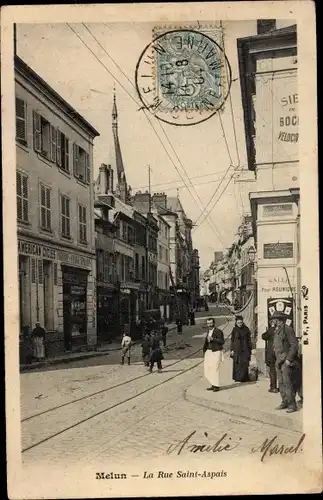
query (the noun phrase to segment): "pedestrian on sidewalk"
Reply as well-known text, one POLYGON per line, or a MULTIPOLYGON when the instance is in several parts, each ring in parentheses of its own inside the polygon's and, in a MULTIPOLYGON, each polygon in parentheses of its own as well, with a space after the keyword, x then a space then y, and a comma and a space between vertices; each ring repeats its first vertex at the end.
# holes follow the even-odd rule
POLYGON ((287 414, 297 411, 297 407, 295 397, 295 386, 293 382, 294 371, 296 364, 296 360, 298 353, 298 342, 294 332, 293 328, 285 324, 286 315, 282 312, 276 311, 271 317, 275 322, 275 327, 273 345, 276 362, 277 377, 279 390, 282 400, 282 402, 277 409, 286 409, 287 414))
POLYGON ((252 348, 251 333, 249 329, 245 324, 241 315, 237 315, 235 319, 235 325, 231 334, 231 357, 233 360, 233 373, 232 377, 235 382, 245 382, 249 381, 249 365, 251 357, 252 348))
POLYGON ((165 320, 163 318, 161 321, 161 329, 160 327, 162 338, 164 348, 166 347, 167 339, 168 328, 165 324, 165 320))
POLYGON ((176 322, 177 328, 177 333, 180 334, 182 333, 182 321, 179 317, 176 322))
POLYGON ((269 392, 274 393, 278 393, 277 383, 276 362, 273 345, 274 336, 275 328, 275 320, 271 319, 269 322, 269 326, 267 330, 262 335, 262 339, 265 340, 265 362, 269 370, 270 384, 269 392))
POLYGON ((121 363, 123 366, 125 357, 127 357, 128 363, 129 366, 130 364, 130 360, 131 350, 132 340, 130 336, 126 333, 124 333, 123 336, 121 344, 122 352, 122 356, 121 363))
POLYGON ((141 346, 142 348, 142 358, 145 366, 148 367, 149 365, 150 346, 150 336, 147 334, 145 334, 144 338, 143 338, 141 346))
POLYGON ((41 327, 39 322, 37 322, 34 329, 32 333, 33 349, 34 358, 39 361, 45 358, 45 347, 44 343, 45 339, 45 332, 44 328, 41 327))
POLYGON ((195 325, 195 312, 193 308, 191 308, 190 313, 190 325, 193 326, 195 325))
POLYGON ((205 377, 211 385, 207 390, 216 392, 220 390, 220 365, 224 358, 223 354, 224 336, 222 331, 215 326, 215 322, 214 318, 209 318, 207 321, 208 332, 206 336, 203 348, 204 358, 204 375, 205 377))
POLYGON ((157 363, 158 372, 161 373, 162 369, 162 360, 164 359, 157 332, 153 332, 151 337, 150 352, 150 373, 152 373, 155 362, 157 363))

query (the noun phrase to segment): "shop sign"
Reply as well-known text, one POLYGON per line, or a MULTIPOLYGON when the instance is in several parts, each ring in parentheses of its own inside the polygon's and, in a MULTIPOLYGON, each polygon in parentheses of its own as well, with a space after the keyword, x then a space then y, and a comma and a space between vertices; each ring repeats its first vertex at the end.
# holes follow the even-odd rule
POLYGON ((24 254, 31 255, 43 258, 45 259, 56 260, 56 250, 50 247, 41 244, 29 242, 21 240, 18 240, 18 253, 20 254, 24 254))
POLYGON ((283 216, 292 215, 293 212, 293 208, 292 204, 276 204, 274 205, 267 205, 263 206, 263 216, 266 217, 274 217, 279 216, 277 217, 283 216))
POLYGON ((273 314, 276 312, 280 312, 285 314, 287 318, 285 322, 286 326, 292 326, 293 324, 294 305, 293 298, 289 297, 285 298, 271 298, 267 299, 267 314, 268 322, 273 314))
POLYGON ((69 264, 73 266, 76 266, 91 267, 91 260, 90 258, 75 254, 70 253, 63 251, 59 251, 57 252, 58 260, 66 264, 69 264))
POLYGON ((299 127, 299 110, 298 112, 299 101, 296 71, 291 74, 283 78, 274 78, 272 92, 275 97, 273 101, 273 126, 274 130, 273 149, 273 161, 292 161, 298 159, 299 127))
POLYGON ((284 276, 279 277, 278 276, 274 277, 269 277, 268 280, 268 285, 261 288, 262 293, 272 293, 283 292, 287 293, 296 292, 296 287, 294 286, 289 287, 289 283, 287 277, 282 277, 284 276))
POLYGON ((293 258, 293 243, 267 243, 269 244, 264 244, 264 259, 272 259, 293 258))

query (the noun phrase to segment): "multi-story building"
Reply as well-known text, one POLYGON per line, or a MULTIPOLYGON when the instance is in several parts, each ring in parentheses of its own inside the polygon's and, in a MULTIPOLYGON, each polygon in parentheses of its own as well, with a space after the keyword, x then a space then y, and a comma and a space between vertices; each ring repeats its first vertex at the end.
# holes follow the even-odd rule
POLYGON ((268 33, 258 21, 258 35, 238 40, 238 51, 248 165, 249 170, 254 172, 256 181, 256 191, 249 194, 254 227, 254 235, 257 252, 257 328, 258 332, 257 349, 259 365, 263 368, 264 344, 260 334, 266 329, 270 316, 277 308, 287 314, 287 324, 293 324, 297 333, 300 331, 300 223, 298 133, 297 42, 296 25, 277 28, 273 20, 268 33))
POLYGON ((92 126, 20 58, 15 57, 16 130, 17 178, 17 218, 19 273, 20 326, 32 328, 37 321, 46 329, 46 347, 48 355, 78 346, 96 344, 96 324, 95 283, 96 268, 95 255, 95 238, 93 214, 93 178, 92 167, 94 138, 99 135, 92 126))
POLYGON ((97 273, 96 281, 97 303, 97 329, 98 343, 109 341, 120 333, 119 302, 119 283, 117 279, 115 256, 115 249, 114 240, 117 227, 110 219, 109 215, 113 201, 111 194, 113 190, 113 172, 110 166, 103 164, 100 167, 99 178, 96 186, 96 198, 94 204, 94 217, 96 237, 96 251, 97 273))
POLYGON ((158 247, 157 262, 157 283, 159 294, 159 305, 162 317, 166 320, 169 320, 170 316, 170 305, 169 307, 170 296, 170 225, 162 215, 158 214, 157 209, 154 215, 158 222, 159 229, 157 243, 158 247))

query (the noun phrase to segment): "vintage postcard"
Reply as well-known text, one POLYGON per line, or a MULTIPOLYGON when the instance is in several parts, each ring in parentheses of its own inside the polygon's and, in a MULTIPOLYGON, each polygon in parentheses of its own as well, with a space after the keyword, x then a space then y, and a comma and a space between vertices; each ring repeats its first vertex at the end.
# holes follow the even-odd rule
POLYGON ((11 499, 155 497, 313 493, 322 491, 322 474, 319 276, 315 4, 309 1, 237 2, 19 6, 4 7, 1 15, 3 180, 7 462, 8 494, 11 499))

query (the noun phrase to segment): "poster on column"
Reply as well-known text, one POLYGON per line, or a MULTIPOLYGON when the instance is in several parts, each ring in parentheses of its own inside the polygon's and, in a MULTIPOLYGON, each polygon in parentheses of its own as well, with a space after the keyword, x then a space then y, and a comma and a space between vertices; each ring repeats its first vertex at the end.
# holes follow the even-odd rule
POLYGON ((292 297, 285 298, 271 298, 267 299, 267 311, 268 323, 270 319, 275 312, 279 312, 285 314, 286 318, 285 324, 293 327, 294 313, 294 303, 292 297))

